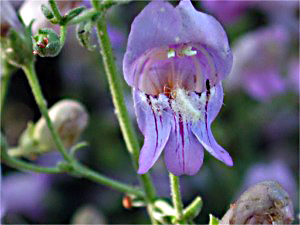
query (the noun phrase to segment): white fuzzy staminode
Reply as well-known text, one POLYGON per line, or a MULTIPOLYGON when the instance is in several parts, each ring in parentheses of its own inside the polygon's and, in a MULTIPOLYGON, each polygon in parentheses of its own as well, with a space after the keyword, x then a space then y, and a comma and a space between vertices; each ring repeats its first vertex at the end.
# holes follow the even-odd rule
POLYGON ((158 98, 155 98, 151 96, 150 98, 151 102, 151 105, 153 110, 156 114, 161 115, 163 111, 167 108, 168 108, 169 104, 168 106, 168 99, 164 94, 160 94, 158 98))
POLYGON ((172 109, 176 112, 181 114, 183 120, 188 121, 195 122, 201 119, 202 117, 201 111, 197 108, 197 103, 196 105, 195 99, 188 95, 188 92, 183 89, 178 88, 175 92, 176 93, 175 98, 176 99, 172 100, 172 109))

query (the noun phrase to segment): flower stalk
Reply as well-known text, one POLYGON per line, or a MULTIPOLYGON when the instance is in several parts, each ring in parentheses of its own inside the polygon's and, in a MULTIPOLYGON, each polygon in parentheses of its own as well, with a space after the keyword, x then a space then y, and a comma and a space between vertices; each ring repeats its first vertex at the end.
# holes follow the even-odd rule
POLYGON ((66 161, 71 162, 73 161, 72 157, 68 154, 56 130, 54 128, 48 113, 47 104, 45 99, 42 93, 36 73, 34 68, 34 64, 32 61, 31 63, 22 67, 30 85, 37 104, 39 108, 42 115, 45 119, 55 143, 59 151, 62 155, 66 161))
POLYGON ((180 224, 185 224, 183 210, 183 205, 181 197, 180 188, 180 181, 179 177, 174 175, 171 173, 169 173, 170 182, 171 190, 171 194, 173 205, 175 209, 176 221, 180 224))
MULTIPOLYGON (((137 169, 138 165, 139 151, 140 149, 136 134, 134 131, 133 126, 130 120, 128 112, 126 108, 123 94, 121 86, 121 82, 117 72, 115 62, 109 37, 107 31, 106 24, 104 18, 100 18, 97 23, 97 31, 104 65, 113 101, 115 107, 116 113, 120 126, 125 142, 127 148, 131 156, 135 169, 137 169)), ((152 206, 155 199, 155 190, 150 177, 148 173, 140 176, 141 181, 143 185, 145 191, 146 199, 148 203, 148 210, 151 221, 155 224, 156 223, 152 214, 152 206)), ((100 12, 102 8, 97 0, 92 0, 93 7, 100 12)))

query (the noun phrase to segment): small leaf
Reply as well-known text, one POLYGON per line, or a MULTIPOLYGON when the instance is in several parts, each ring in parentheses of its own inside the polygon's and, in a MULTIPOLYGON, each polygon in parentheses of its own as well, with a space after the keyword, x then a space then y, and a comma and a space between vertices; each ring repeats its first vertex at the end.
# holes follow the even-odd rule
POLYGON ((195 218, 200 213, 203 206, 203 202, 201 198, 202 197, 197 196, 192 203, 185 208, 184 213, 184 217, 186 220, 190 220, 195 218))
POLYGON ((219 219, 211 214, 209 216, 210 220, 209 221, 209 225, 219 225, 219 219))
POLYGON ((63 17, 61 23, 60 21, 60 25, 64 25, 66 24, 71 20, 83 12, 86 8, 87 7, 82 6, 81 7, 75 8, 66 13, 63 17))
POLYGON ((46 5, 42 4, 41 7, 42 12, 46 18, 50 20, 54 18, 54 15, 50 8, 46 5))

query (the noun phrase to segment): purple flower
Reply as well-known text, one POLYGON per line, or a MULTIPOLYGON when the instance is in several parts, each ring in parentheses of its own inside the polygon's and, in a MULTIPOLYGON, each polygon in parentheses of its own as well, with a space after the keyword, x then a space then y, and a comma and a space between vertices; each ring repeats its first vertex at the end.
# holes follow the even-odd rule
POLYGON ((7 34, 10 28, 13 28, 21 32, 20 33, 21 35, 24 31, 24 29, 22 25, 17 16, 17 14, 11 2, 7 1, 1 1, 0 4, 1 11, 0 20, 0 26, 1 32, 0 30, 1 37, 5 37, 7 34))
POLYGON ((217 20, 206 14, 196 11, 190 1, 182 1, 175 9, 171 4, 161 1, 154 1, 148 4, 142 12, 133 21, 123 64, 125 79, 129 85, 133 87, 133 93, 138 125, 145 138, 143 146, 140 153, 138 173, 142 174, 147 172, 153 165, 159 157, 163 149, 166 166, 170 172, 177 176, 185 174, 194 175, 202 165, 204 152, 203 147, 215 157, 231 167, 233 164, 232 159, 226 151, 217 143, 212 134, 210 126, 220 110, 223 103, 223 92, 221 80, 227 76, 232 66, 232 55, 225 32, 217 20))
POLYGON ((218 18, 222 23, 226 24, 230 24, 236 22, 242 15, 247 9, 251 3, 251 1, 230 1, 222 0, 224 1, 215 0, 211 0, 209 1, 203 1, 202 4, 205 9, 209 12, 210 12, 218 18))
POLYGON ((275 159, 271 161, 266 163, 264 163, 260 162, 255 164, 251 167, 249 169, 246 173, 244 180, 244 182, 241 189, 244 190, 249 187, 259 182, 266 180, 273 180, 279 182, 289 194, 294 203, 298 202, 297 201, 297 186, 295 178, 290 168, 283 160, 279 159, 275 159))
POLYGON ((274 96, 278 95, 284 92, 286 89, 284 78, 281 71, 284 62, 288 52, 289 35, 283 27, 279 26, 272 26, 270 27, 262 28, 242 36, 234 45, 233 50, 235 57, 233 65, 233 70, 230 76, 226 81, 226 87, 233 89, 242 86, 249 95, 254 98, 261 101, 268 101, 274 96))
POLYGON ((43 199, 50 188, 49 176, 48 174, 34 174, 16 173, 12 173, 2 178, 4 179, 1 184, 2 197, 1 202, 1 207, 5 207, 7 213, 20 213, 25 215, 33 219, 40 218, 43 214, 43 199))

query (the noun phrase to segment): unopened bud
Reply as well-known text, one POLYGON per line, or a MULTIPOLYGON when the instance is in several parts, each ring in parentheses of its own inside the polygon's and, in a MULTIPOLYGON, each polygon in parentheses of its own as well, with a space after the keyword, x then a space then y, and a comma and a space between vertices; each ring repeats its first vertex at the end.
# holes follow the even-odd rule
POLYGON ((54 30, 45 28, 46 29, 40 29, 37 35, 34 36, 33 51, 34 54, 43 57, 54 57, 58 55, 61 49, 60 40, 59 36, 58 36, 54 30))
POLYGON ((131 209, 132 207, 132 198, 129 196, 125 196, 124 198, 123 196, 122 203, 123 207, 127 209, 131 209))
POLYGON ((91 21, 84 21, 80 23, 79 23, 76 28, 76 35, 78 42, 79 40, 80 45, 91 51, 93 51, 96 47, 95 45, 91 45, 91 34, 93 26, 93 22, 91 21))
POLYGON ((294 214, 293 205, 291 200, 289 196, 286 191, 282 188, 278 182, 272 181, 265 181, 257 184, 251 187, 244 192, 236 202, 232 204, 230 208, 221 220, 220 224, 291 224, 293 220, 294 214))
MULTIPOLYGON (((81 134, 85 129, 88 123, 88 115, 83 105, 76 101, 72 100, 61 100, 50 108, 49 115, 54 127, 57 131, 65 147, 69 148, 77 142, 81 134)), ((41 151, 49 151, 55 149, 56 146, 46 122, 46 120, 42 117, 35 126, 33 134, 33 139, 37 141, 41 151)))
POLYGON ((102 213, 95 207, 91 205, 84 205, 77 209, 73 216, 71 220, 71 224, 106 224, 106 221, 102 213))

